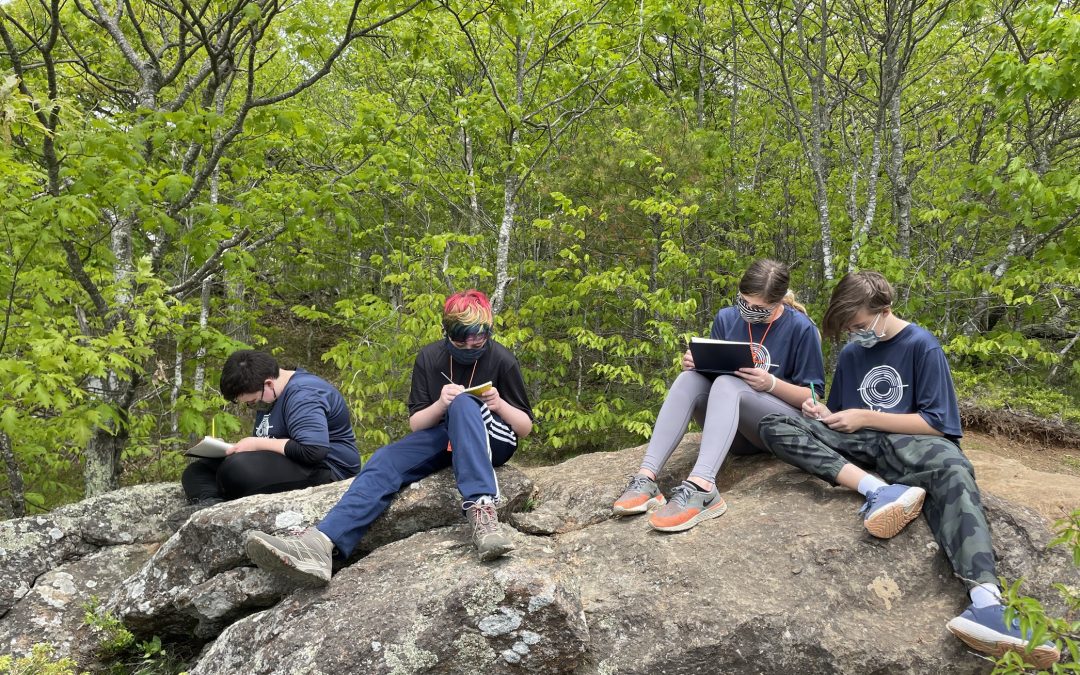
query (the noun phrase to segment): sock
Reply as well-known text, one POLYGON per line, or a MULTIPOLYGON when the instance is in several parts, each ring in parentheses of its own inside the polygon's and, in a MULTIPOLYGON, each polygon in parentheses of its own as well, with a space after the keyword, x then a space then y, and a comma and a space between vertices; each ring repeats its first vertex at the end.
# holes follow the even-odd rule
POLYGON ((696 491, 703 492, 708 492, 711 490, 707 490, 694 482, 686 479, 685 483, 693 487, 696 491))
POLYGON ((984 583, 970 589, 969 593, 973 606, 977 608, 981 608, 994 605, 1001 604, 1000 590, 995 584, 989 583, 984 583))
POLYGON ((887 484, 873 475, 868 474, 860 480, 857 488, 859 493, 865 497, 875 490, 886 486, 887 484))

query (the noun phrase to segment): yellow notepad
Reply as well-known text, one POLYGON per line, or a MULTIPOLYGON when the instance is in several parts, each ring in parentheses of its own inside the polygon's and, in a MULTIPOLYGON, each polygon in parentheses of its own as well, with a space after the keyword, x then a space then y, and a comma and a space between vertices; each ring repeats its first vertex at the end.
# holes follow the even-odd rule
POLYGON ((462 393, 470 394, 478 396, 492 388, 493 384, 490 380, 486 382, 464 389, 462 393))

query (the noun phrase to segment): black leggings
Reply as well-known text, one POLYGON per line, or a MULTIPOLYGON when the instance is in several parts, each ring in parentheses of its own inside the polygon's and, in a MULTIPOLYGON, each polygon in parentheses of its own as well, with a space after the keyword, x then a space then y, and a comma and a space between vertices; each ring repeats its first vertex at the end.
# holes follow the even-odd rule
POLYGON ((190 500, 217 499, 231 500, 251 495, 281 492, 324 484, 335 480, 326 465, 302 465, 278 453, 269 451, 254 451, 234 454, 222 459, 197 459, 187 466, 182 475, 181 480, 184 491, 190 500))

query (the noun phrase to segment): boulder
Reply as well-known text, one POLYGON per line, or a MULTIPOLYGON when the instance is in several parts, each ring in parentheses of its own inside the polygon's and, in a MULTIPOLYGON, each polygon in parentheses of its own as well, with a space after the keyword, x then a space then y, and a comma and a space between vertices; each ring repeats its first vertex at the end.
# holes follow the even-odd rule
MULTIPOLYGON (((296 590, 251 565, 243 553, 243 536, 253 528, 279 533, 318 522, 349 483, 239 500, 196 512, 168 541, 164 518, 183 503, 178 485, 141 486, 59 509, 51 514, 0 523, 3 574, 0 578, 0 644, 20 655, 34 642, 49 641, 87 667, 94 642, 81 623, 85 599, 97 594, 135 633, 207 644, 192 673, 419 673, 526 672, 595 675, 622 673, 856 673, 869 672, 986 673, 986 661, 971 654, 943 626, 968 603, 965 593, 921 518, 888 542, 867 536, 856 513, 862 499, 762 455, 731 458, 719 479, 729 512, 681 534, 651 532, 644 516, 612 519, 609 508, 645 452, 642 447, 578 457, 557 466, 498 470, 507 500, 499 515, 515 525, 516 551, 493 563, 477 563, 451 474, 444 471, 405 489, 364 539, 358 552, 324 589, 296 590)), ((1040 512, 1014 501, 1031 497, 1009 488, 1039 481, 1014 466, 1002 471, 988 458, 975 461, 1002 576, 1025 579, 1024 590, 1058 613, 1063 609, 1052 583, 1080 586, 1080 574, 1063 549, 1050 549, 1045 504, 1040 512)), ((658 479, 667 492, 692 469, 699 438, 688 435, 658 479)), ((1080 508, 1080 479, 1055 475, 1054 510, 1080 508)))
POLYGON ((107 546, 158 543, 168 536, 165 521, 166 516, 185 502, 178 484, 166 483, 134 486, 58 508, 46 515, 24 517, 0 522, 0 616, 4 616, 28 592, 40 576, 66 562, 79 559, 107 546))
POLYGON ((445 673, 512 672, 543 673, 572 672, 583 663, 588 645, 588 631, 575 575, 550 547, 535 546, 535 538, 516 537, 527 553, 488 564, 478 563, 465 525, 420 533, 381 548, 335 576, 328 588, 295 592, 272 609, 235 622, 208 648, 191 672, 195 675, 286 673, 445 673))
MULTIPOLYGON (((258 609, 273 605, 292 590, 275 577, 250 566, 243 545, 247 531, 256 530, 279 534, 310 526, 319 521, 347 490, 352 481, 342 481, 312 488, 270 495, 257 495, 196 511, 139 571, 113 592, 103 607, 121 618, 132 631, 141 635, 176 636, 204 640, 216 636, 230 623, 258 609)), ((448 469, 404 488, 384 514, 375 521, 349 562, 354 561, 381 546, 422 531, 462 522, 461 501, 452 473, 448 469)), ((500 508, 506 514, 523 506, 532 493, 532 483, 516 468, 507 466, 498 468, 498 480, 505 500, 500 508)))
MULTIPOLYGON (((945 631, 944 623, 967 605, 967 595, 921 518, 888 542, 869 537, 856 514, 862 499, 764 456, 734 458, 721 479, 729 513, 681 534, 651 532, 644 516, 615 519, 605 513, 643 452, 637 448, 616 453, 597 453, 529 472, 540 491, 533 511, 511 517, 530 533, 515 534, 518 549, 487 566, 475 563, 456 528, 421 533, 382 548, 334 577, 327 588, 297 591, 276 606, 232 624, 205 652, 191 672, 324 673, 572 672, 582 675, 625 673, 862 673, 867 672, 982 673, 988 664, 945 631), (543 617, 530 614, 528 607, 551 595, 560 598, 543 617)), ((1079 584, 1080 575, 1063 550, 1046 550, 1046 521, 1033 511, 987 494, 986 508, 994 533, 1001 575, 1029 578, 1024 590, 1055 605, 1051 581, 1079 584)), ((676 452, 660 482, 667 490, 689 471, 697 446, 691 437, 676 452)))

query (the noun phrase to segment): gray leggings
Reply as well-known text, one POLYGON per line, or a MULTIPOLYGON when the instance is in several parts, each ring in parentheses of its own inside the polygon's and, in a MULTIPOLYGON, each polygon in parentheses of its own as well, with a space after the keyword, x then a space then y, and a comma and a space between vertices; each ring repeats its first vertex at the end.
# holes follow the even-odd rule
POLYGON ((756 391, 735 375, 721 375, 711 382, 706 376, 694 371, 684 371, 677 377, 667 395, 657 418, 649 445, 641 467, 658 473, 686 433, 691 413, 704 428, 698 458, 690 476, 713 482, 729 450, 733 448, 738 455, 766 449, 758 434, 759 421, 768 414, 799 415, 799 411, 771 394, 756 391))

